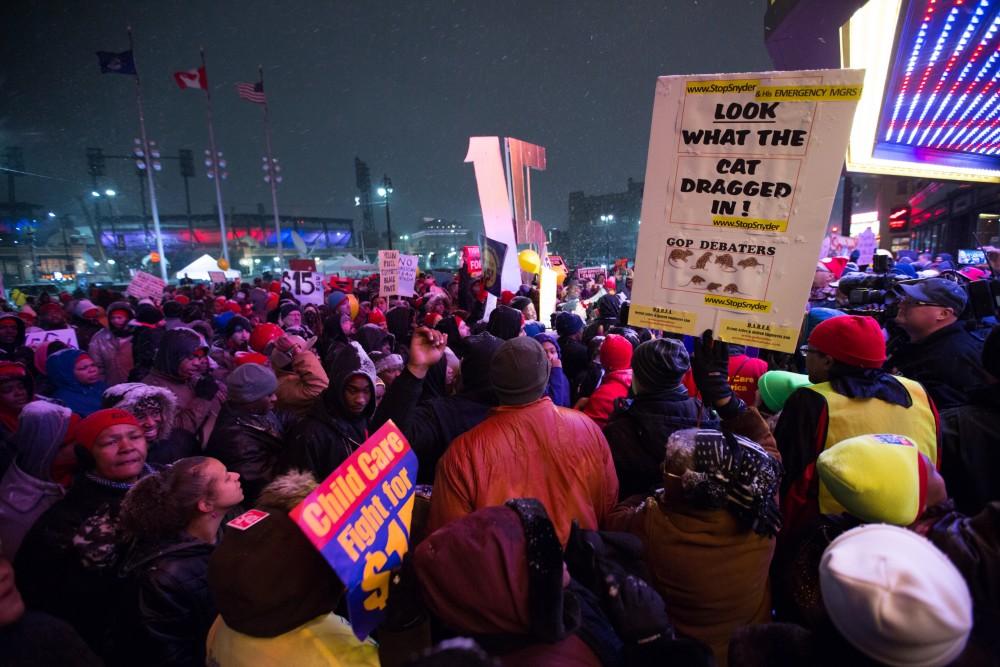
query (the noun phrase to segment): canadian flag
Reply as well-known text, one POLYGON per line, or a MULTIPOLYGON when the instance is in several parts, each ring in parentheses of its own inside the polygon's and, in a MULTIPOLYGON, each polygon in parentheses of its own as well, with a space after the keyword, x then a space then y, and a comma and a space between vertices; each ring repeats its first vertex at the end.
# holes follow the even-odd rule
POLYGON ((195 88, 196 89, 207 89, 207 77, 205 67, 201 67, 191 70, 176 72, 173 75, 175 81, 181 89, 195 88))

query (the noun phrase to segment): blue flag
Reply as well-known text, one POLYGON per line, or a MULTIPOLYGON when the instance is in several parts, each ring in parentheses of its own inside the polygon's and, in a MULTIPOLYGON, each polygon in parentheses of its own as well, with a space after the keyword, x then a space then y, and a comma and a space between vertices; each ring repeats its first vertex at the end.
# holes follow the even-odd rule
POLYGON ((483 285, 488 292, 499 298, 502 292, 501 281, 505 257, 507 250, 507 244, 486 237, 485 252, 483 260, 483 285))
POLYGON ((96 52, 99 59, 99 63, 102 73, 111 73, 129 75, 137 75, 135 64, 132 50, 118 53, 100 51, 96 52))

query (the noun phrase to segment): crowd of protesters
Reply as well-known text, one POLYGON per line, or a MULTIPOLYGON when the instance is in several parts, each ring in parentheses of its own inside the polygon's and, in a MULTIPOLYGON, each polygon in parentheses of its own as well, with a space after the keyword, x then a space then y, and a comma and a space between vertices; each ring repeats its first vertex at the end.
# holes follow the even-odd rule
POLYGON ((920 256, 895 262, 888 308, 859 312, 839 283, 846 273, 871 271, 843 257, 819 262, 796 355, 761 351, 703 336, 668 335, 629 323, 632 274, 560 279, 555 313, 540 312, 536 284, 493 298, 464 267, 443 285, 423 274, 411 298, 379 297, 378 276, 329 283, 321 305, 299 303, 270 276, 215 285, 182 281, 156 298, 137 299, 101 289, 40 295, 0 312, 0 665, 802 665, 1000 665, 1000 332, 993 317, 969 315, 969 282, 990 278, 990 268, 955 267, 949 257, 920 256), (344 586, 288 513, 390 418, 405 435, 420 463, 408 554, 392 580, 386 616, 371 638, 358 641, 348 624, 344 586), (77 346, 60 337, 26 348, 28 332, 73 330, 77 346), (257 522, 239 521, 247 510, 259 510, 257 522))

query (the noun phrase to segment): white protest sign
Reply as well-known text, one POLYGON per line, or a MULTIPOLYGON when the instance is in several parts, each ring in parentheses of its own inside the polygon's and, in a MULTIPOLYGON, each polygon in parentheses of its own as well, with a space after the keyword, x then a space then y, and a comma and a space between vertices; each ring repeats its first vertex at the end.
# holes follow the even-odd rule
POLYGON ((815 267, 816 251, 822 243, 864 74, 857 70, 817 70, 812 71, 661 77, 657 82, 636 261, 629 324, 693 335, 710 328, 724 341, 789 352, 794 350, 815 267))
POLYGON ((65 344, 69 347, 78 349, 78 342, 75 330, 70 328, 55 330, 28 332, 25 337, 25 345, 33 349, 38 347, 42 343, 50 341, 59 341, 65 344))
POLYGON ((859 257, 856 263, 860 266, 864 266, 872 264, 877 243, 875 234, 869 227, 858 235, 856 248, 859 252, 859 257))
POLYGON ((386 297, 393 295, 399 294, 399 256, 400 254, 398 250, 378 250, 378 256, 380 275, 380 282, 379 295, 386 297))
POLYGON ((606 269, 597 266, 595 267, 584 267, 576 270, 576 275, 579 280, 586 280, 594 278, 599 275, 606 273, 606 269))
POLYGON ((159 301, 163 297, 163 292, 166 282, 160 278, 141 271, 137 271, 126 290, 126 294, 130 296, 134 296, 138 299, 149 298, 159 301))
POLYGON ((226 274, 222 271, 208 271, 209 278, 213 284, 223 284, 227 282, 226 274))
POLYGON ((300 304, 306 304, 323 305, 324 299, 323 274, 310 271, 292 271, 284 270, 281 281, 283 288, 289 291, 300 304))
POLYGON ((412 296, 414 292, 414 286, 419 258, 414 255, 399 254, 398 267, 398 294, 402 296, 412 296))

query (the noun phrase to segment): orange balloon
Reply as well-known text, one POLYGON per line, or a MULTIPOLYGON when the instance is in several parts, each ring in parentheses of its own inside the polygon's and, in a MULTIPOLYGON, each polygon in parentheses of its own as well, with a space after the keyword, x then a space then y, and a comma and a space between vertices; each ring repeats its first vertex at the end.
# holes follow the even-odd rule
POLYGON ((160 257, 159 253, 154 251, 150 253, 150 261, 154 263, 156 263, 160 262, 160 257))

